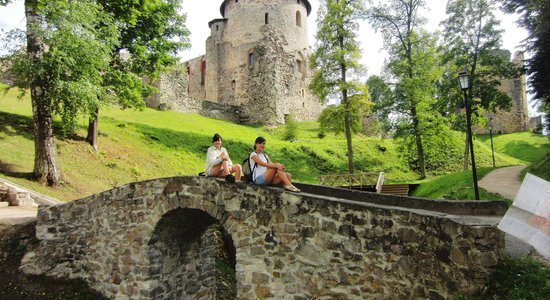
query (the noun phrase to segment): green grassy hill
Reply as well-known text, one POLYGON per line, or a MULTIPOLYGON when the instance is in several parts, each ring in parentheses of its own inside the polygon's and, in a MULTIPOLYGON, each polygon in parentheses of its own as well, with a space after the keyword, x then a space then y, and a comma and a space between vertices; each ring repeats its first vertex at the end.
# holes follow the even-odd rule
MULTIPOLYGON (((154 178, 181 175, 195 175, 203 170, 206 150, 211 144, 211 136, 217 132, 224 137, 224 145, 229 151, 234 163, 238 163, 248 156, 255 138, 260 135, 267 138, 266 151, 273 160, 285 163, 297 182, 318 183, 318 176, 337 173, 345 173, 347 169, 346 142, 344 135, 336 136, 330 133, 325 138, 318 138, 318 123, 298 123, 297 139, 291 142, 283 140, 284 128, 245 126, 192 114, 159 111, 148 109, 142 111, 107 109, 100 110, 99 134, 99 152, 94 151, 84 140, 87 120, 82 120, 76 135, 69 138, 57 137, 59 159, 64 181, 60 187, 53 189, 41 185, 29 179, 33 168, 34 150, 32 132, 32 115, 29 97, 16 100, 16 90, 11 90, 0 98, 0 176, 23 186, 63 200, 70 200, 86 196, 130 182, 154 178)), ((385 172, 387 180, 391 182, 412 182, 419 176, 411 171, 398 151, 398 146, 391 140, 356 135, 353 140, 356 170, 367 172, 385 172)), ((476 154, 480 167, 490 166, 490 147, 476 141, 476 154)), ((524 161, 504 154, 499 154, 496 161, 500 165, 520 164, 524 161)))

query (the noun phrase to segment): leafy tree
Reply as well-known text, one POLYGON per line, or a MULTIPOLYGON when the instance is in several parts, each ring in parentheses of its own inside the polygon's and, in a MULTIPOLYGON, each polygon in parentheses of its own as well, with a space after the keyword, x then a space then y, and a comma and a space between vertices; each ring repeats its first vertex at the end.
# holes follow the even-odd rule
MULTIPOLYGON (((480 106, 485 109, 495 110, 497 108, 507 109, 511 104, 511 98, 498 89, 502 78, 511 78, 517 71, 509 59, 509 53, 500 51, 502 30, 498 29, 499 22, 494 15, 494 0, 450 0, 447 5, 448 18, 442 22, 444 29, 443 35, 445 52, 444 62, 451 64, 447 76, 447 87, 442 90, 442 101, 455 104, 448 108, 455 110, 462 107, 462 95, 458 85, 456 77, 459 69, 466 70, 470 75, 470 85, 466 93, 472 104, 472 111, 476 114, 476 106, 480 106)), ((465 170, 468 165, 468 137, 466 137, 465 154, 465 170)))
POLYGON ((438 55, 435 46, 436 38, 431 36, 426 32, 422 30, 421 25, 426 22, 419 14, 419 10, 425 6, 425 0, 393 0, 373 6, 366 14, 374 28, 382 32, 385 44, 389 51, 390 56, 387 68, 397 82, 394 92, 394 105, 399 121, 397 135, 409 134, 414 137, 415 146, 408 149, 416 149, 417 158, 415 164, 421 178, 426 178, 426 162, 424 144, 425 133, 428 127, 442 122, 434 122, 438 116, 432 113, 432 105, 435 94, 434 86, 441 73, 437 66, 438 55))
MULTIPOLYGON (((368 96, 366 85, 360 83, 358 77, 363 69, 359 62, 360 56, 360 51, 357 39, 358 22, 364 9, 364 4, 362 0, 327 0, 322 2, 319 12, 318 21, 319 26, 316 35, 317 41, 315 50, 310 59, 312 67, 316 70, 310 86, 311 91, 325 102, 331 97, 336 97, 340 94, 340 102, 344 110, 344 120, 348 152, 348 168, 350 173, 354 173, 352 138, 351 95, 365 100, 368 96)), ((359 101, 356 103, 363 103, 366 101, 359 101)))
POLYGON ((34 174, 41 181, 55 187, 60 181, 60 171, 57 161, 55 143, 52 126, 54 114, 59 114, 64 121, 70 125, 75 115, 87 111, 96 104, 98 98, 102 97, 103 90, 99 88, 102 84, 101 71, 107 68, 110 58, 111 47, 116 39, 116 29, 111 26, 99 26, 99 22, 109 24, 111 20, 94 1, 82 0, 75 1, 61 0, 52 1, 36 0, 25 0, 26 26, 26 52, 16 52, 13 56, 12 68, 17 75, 16 85, 22 89, 30 88, 33 112, 35 151, 34 174))
MULTIPOLYGON (((116 19, 121 35, 113 51, 110 67, 105 74, 105 87, 112 93, 111 97, 103 98, 102 104, 114 103, 124 108, 135 108, 140 109, 145 106, 144 98, 150 95, 155 89, 143 79, 155 80, 164 67, 174 64, 177 60, 176 55, 178 51, 189 47, 188 37, 189 32, 185 25, 186 16, 180 13, 181 7, 181 0, 133 0, 129 1, 109 0, 97 0, 104 10, 116 19)), ((100 104, 92 110, 86 140, 97 150, 98 117, 100 104)))
POLYGON ((332 105, 324 109, 319 117, 320 131, 323 132, 330 130, 337 134, 344 132, 346 132, 345 116, 348 112, 350 116, 350 128, 352 133, 357 133, 362 131, 362 118, 365 114, 365 109, 369 107, 369 103, 365 103, 366 97, 356 96, 352 96, 348 98, 349 103, 349 107, 347 110, 345 105, 341 104, 336 105, 332 105))
POLYGON ((368 78, 367 83, 368 88, 369 92, 369 99, 373 104, 372 111, 376 119, 378 130, 382 131, 382 133, 387 134, 392 131, 392 123, 390 117, 393 111, 394 97, 393 91, 391 87, 385 82, 383 78, 377 75, 373 75, 368 78))
POLYGON ((529 35, 524 44, 525 50, 531 53, 531 58, 526 60, 526 70, 529 76, 528 79, 530 87, 533 93, 533 97, 537 102, 539 110, 546 115, 546 121, 545 125, 546 129, 550 131, 550 61, 548 53, 550 53, 550 2, 546 0, 500 0, 504 5, 505 11, 512 13, 514 12, 520 14, 519 25, 528 30, 529 35))

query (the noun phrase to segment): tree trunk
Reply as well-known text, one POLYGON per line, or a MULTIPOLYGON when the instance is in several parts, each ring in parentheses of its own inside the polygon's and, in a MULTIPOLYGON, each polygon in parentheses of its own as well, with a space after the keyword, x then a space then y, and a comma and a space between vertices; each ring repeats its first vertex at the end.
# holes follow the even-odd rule
POLYGON ((423 147, 422 139, 419 126, 420 127, 418 119, 417 112, 415 104, 414 103, 411 109, 411 113, 413 122, 413 128, 414 132, 418 158, 418 165, 420 173, 420 179, 422 179, 426 178, 425 163, 425 157, 423 147))
POLYGON ((354 173, 353 149, 352 145, 351 124, 350 107, 349 100, 347 97, 347 90, 343 90, 343 95, 346 112, 345 113, 345 122, 346 136, 348 152, 348 163, 349 173, 352 174, 354 173))
POLYGON ((90 117, 87 135, 86 140, 97 152, 98 149, 98 145, 97 141, 98 135, 98 118, 99 108, 96 108, 94 115, 90 117))
MULTIPOLYGON (((48 83, 48 78, 42 75, 32 74, 30 80, 30 86, 33 114, 33 119, 35 151, 34 174, 40 182, 44 182, 51 186, 55 186, 59 183, 60 177, 60 171, 57 164, 56 149, 52 126, 52 117, 50 101, 45 94, 44 91, 48 83)), ((37 0, 25 0, 25 12, 27 23, 27 51, 32 65, 36 66, 40 63, 48 49, 41 37, 39 31, 41 27, 41 18, 36 10, 37 0)), ((40 69, 34 66, 33 72, 40 69)))
MULTIPOLYGON (((348 161, 348 165, 349 173, 352 174, 354 173, 353 148, 352 145, 351 122, 350 109, 350 105, 347 93, 347 88, 342 89, 342 100, 345 107, 345 126, 347 145, 348 153, 347 151, 348 161)), ((346 80, 346 75, 347 69, 345 63, 340 63, 341 73, 341 81, 345 86, 346 80)), ((343 53, 344 47, 344 39, 341 35, 338 37, 339 45, 343 53)), ((342 57, 341 62, 345 61, 344 57, 342 57)))

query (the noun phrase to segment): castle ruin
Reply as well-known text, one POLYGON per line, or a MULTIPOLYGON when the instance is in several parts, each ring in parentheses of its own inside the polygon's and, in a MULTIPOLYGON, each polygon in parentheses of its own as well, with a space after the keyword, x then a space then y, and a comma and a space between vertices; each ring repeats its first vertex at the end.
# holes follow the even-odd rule
POLYGON ((222 18, 212 20, 208 23, 211 33, 206 42, 206 53, 182 64, 186 67, 162 75, 157 85, 161 92, 147 102, 150 107, 200 113, 207 116, 226 119, 240 123, 274 125, 284 123, 287 116, 291 114, 299 121, 316 120, 322 109, 322 105, 318 99, 310 94, 308 87, 312 75, 307 63, 310 52, 308 41, 307 18, 311 11, 311 5, 308 0, 223 0, 220 9, 222 18))

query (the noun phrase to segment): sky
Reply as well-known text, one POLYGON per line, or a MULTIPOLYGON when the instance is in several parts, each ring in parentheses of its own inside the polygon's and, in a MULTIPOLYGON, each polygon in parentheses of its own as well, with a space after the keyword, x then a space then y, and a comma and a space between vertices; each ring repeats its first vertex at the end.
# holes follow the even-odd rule
MULTIPOLYGON (((210 33, 208 22, 213 19, 222 18, 219 10, 222 0, 183 0, 182 7, 187 16, 187 25, 191 33, 190 39, 192 45, 190 49, 182 51, 179 55, 183 61, 205 54, 205 46, 206 40, 210 33)), ((386 56, 383 47, 381 35, 374 32, 368 23, 362 21, 359 33, 359 39, 362 51, 362 63, 367 66, 368 75, 379 74, 386 56)), ((506 31, 503 35, 503 47, 513 53, 517 51, 517 47, 527 35, 526 31, 518 27, 515 23, 516 16, 508 15, 498 11, 497 16, 501 22, 501 27, 506 31)), ((25 27, 23 0, 18 0, 6 7, 0 7, 0 28, 5 29, 17 27, 21 28, 25 27)), ((445 12, 446 0, 426 0, 429 11, 422 12, 422 16, 429 16, 429 20, 426 28, 431 31, 437 30, 441 21, 446 17, 445 12)), ((314 36, 317 28, 316 23, 317 13, 319 6, 319 0, 309 0, 312 6, 312 11, 308 18, 309 45, 313 48, 315 41, 314 36)))

